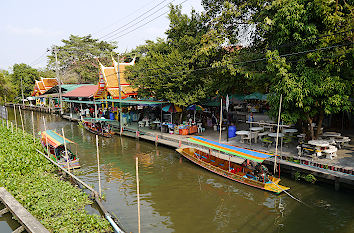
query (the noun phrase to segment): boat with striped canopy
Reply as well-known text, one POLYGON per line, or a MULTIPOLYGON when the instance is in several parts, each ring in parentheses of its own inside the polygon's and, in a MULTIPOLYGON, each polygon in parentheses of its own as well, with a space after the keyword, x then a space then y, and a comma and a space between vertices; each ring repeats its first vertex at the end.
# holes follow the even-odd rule
POLYGON ((277 178, 269 174, 268 170, 265 166, 261 164, 264 160, 273 156, 274 155, 258 151, 239 147, 221 143, 198 136, 187 139, 190 141, 209 148, 209 153, 192 147, 176 149, 178 152, 187 159, 196 164, 212 172, 238 182, 254 187, 278 194, 291 188, 286 187, 279 184, 281 178, 277 178))
POLYGON ((71 145, 76 145, 74 142, 68 139, 63 137, 63 136, 52 130, 47 130, 42 132, 41 133, 41 143, 44 148, 50 157, 62 167, 71 169, 80 168, 79 159, 76 155, 72 153, 70 149, 71 145))

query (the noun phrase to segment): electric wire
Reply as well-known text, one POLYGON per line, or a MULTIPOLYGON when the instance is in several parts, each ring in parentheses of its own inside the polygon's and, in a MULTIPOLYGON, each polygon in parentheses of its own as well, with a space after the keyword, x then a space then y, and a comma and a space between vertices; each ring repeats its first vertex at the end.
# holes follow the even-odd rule
POLYGON ((127 15, 123 17, 111 24, 107 26, 106 26, 99 30, 93 33, 92 34, 92 35, 99 34, 101 32, 102 32, 107 29, 119 22, 120 22, 125 19, 137 12, 143 9, 147 6, 151 4, 154 1, 152 1, 148 3, 139 8, 140 9, 135 10, 127 15))
MULTIPOLYGON (((121 29, 129 25, 133 22, 134 22, 146 14, 153 10, 157 7, 163 3, 167 1, 168 0, 164 0, 162 1, 145 12, 132 20, 120 27, 116 29, 111 32, 106 34, 103 36, 97 39, 101 40, 106 37, 109 36, 108 38, 111 37, 111 34, 115 33, 121 29)), ((166 5, 161 8, 158 9, 160 9, 164 8, 166 5)), ((167 6, 169 4, 168 2, 167 6)))

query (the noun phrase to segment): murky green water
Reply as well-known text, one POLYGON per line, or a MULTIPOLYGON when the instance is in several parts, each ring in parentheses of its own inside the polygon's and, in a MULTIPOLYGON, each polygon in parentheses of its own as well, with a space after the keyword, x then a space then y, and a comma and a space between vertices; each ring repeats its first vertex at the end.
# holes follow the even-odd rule
MULTIPOLYGON (((137 232, 137 211, 135 165, 135 156, 139 157, 139 165, 141 204, 141 216, 142 232, 179 232, 183 233, 204 232, 240 232, 244 233, 255 232, 354 232, 354 198, 353 193, 345 192, 335 192, 332 186, 302 184, 286 178, 282 178, 282 184, 291 187, 291 193, 311 206, 311 209, 299 203, 284 194, 279 196, 234 182, 213 174, 181 158, 179 154, 173 150, 162 146, 156 147, 151 143, 123 137, 116 136, 112 138, 100 138, 101 172, 101 178, 103 191, 106 198, 105 206, 117 215, 121 223, 127 231, 137 232)), ((95 136, 81 128, 77 127, 76 123, 68 122, 56 116, 34 112, 35 132, 44 129, 42 115, 47 120, 47 129, 55 129, 59 132, 64 127, 66 137, 78 143, 78 149, 82 168, 78 176, 88 183, 93 185, 98 189, 95 136)), ((32 132, 31 112, 24 110, 25 127, 27 132, 32 132)), ((10 121, 14 119, 13 111, 9 110, 10 121)))

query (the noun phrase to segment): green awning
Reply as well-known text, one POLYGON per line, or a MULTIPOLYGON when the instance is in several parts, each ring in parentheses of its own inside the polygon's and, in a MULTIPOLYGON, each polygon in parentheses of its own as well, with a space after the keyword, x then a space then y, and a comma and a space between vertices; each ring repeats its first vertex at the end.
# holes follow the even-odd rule
POLYGON ((79 103, 82 104, 98 104, 96 105, 100 104, 104 103, 104 102, 97 100, 99 101, 83 101, 75 100, 63 99, 63 102, 79 103))
MULTIPOLYGON (((165 104, 169 103, 165 101, 161 101, 145 100, 134 100, 128 99, 130 100, 124 99, 121 100, 117 99, 108 99, 107 98, 107 102, 122 103, 122 104, 135 105, 158 105, 165 104)), ((106 101, 106 100, 101 100, 104 102, 106 101)))

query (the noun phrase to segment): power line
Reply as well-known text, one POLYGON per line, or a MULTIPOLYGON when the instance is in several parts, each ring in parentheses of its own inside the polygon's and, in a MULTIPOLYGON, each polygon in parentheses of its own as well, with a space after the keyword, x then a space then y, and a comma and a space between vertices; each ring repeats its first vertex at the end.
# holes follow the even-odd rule
POLYGON ((98 34, 108 28, 121 21, 122 20, 126 19, 124 18, 129 18, 130 15, 132 15, 137 12, 141 10, 153 2, 154 0, 146 4, 139 8, 140 9, 135 10, 127 15, 123 17, 111 24, 91 34, 93 35, 98 34))
MULTIPOLYGON (((177 72, 170 74, 166 75, 162 74, 148 76, 144 76, 144 78, 153 77, 158 77, 162 76, 166 77, 170 77, 185 73, 190 72, 200 71, 218 68, 224 67, 228 65, 237 65, 251 63, 263 61, 265 61, 269 59, 265 57, 266 58, 262 58, 245 61, 234 63, 229 64, 220 66, 212 67, 208 67, 200 68, 192 70, 177 72)), ((279 57, 287 57, 296 55, 300 55, 318 51, 321 51, 338 47, 342 47, 348 45, 353 44, 353 42, 350 43, 338 45, 329 46, 321 48, 303 51, 291 53, 287 54, 279 55, 279 57)))
POLYGON ((41 62, 41 61, 46 54, 46 52, 44 53, 40 56, 31 62, 30 61, 30 66, 32 66, 36 65, 41 62))
MULTIPOLYGON (((110 40, 111 41, 115 40, 124 36, 134 31, 135 31, 140 28, 144 26, 166 14, 170 11, 169 10, 161 14, 147 22, 127 32, 110 40)), ((184 0, 184 1, 179 4, 182 4, 184 3, 189 0, 184 0)), ((143 20, 139 21, 140 22, 143 20)))
MULTIPOLYGON (((109 35, 114 34, 114 36, 116 32, 125 27, 129 25, 133 22, 137 20, 148 13, 153 10, 157 7, 163 3, 167 1, 168 0, 164 0, 162 1, 142 14, 132 20, 120 27, 116 29, 111 32, 106 34, 103 36, 97 39, 101 40, 106 37, 109 36, 108 38, 112 37, 109 35)), ((165 4, 164 8, 166 6, 165 4)), ((161 7, 160 9, 162 9, 161 7)))

